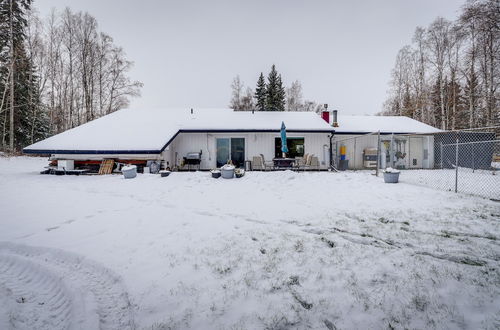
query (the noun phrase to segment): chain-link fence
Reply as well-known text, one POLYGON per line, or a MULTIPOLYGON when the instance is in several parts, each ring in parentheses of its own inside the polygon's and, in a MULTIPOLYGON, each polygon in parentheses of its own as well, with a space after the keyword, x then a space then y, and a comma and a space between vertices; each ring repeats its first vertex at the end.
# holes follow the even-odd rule
POLYGON ((378 175, 379 169, 390 167, 403 170, 400 177, 402 182, 424 185, 444 190, 467 193, 492 199, 500 200, 500 126, 478 129, 454 131, 448 131, 430 134, 381 134, 377 132, 359 136, 337 136, 335 142, 336 160, 337 168, 354 170, 371 169, 378 175))
POLYGON ((339 169, 344 170, 377 169, 377 161, 379 150, 378 148, 380 137, 378 132, 358 136, 346 135, 337 135, 335 138, 335 143, 333 147, 334 158, 339 169))
MULTIPOLYGON (((434 134, 434 171, 417 171, 405 172, 405 181, 418 184, 422 184, 446 190, 471 194, 493 199, 500 201, 500 126, 480 129, 455 131, 451 131, 434 134)), ((409 157, 415 156, 410 152, 409 157)))

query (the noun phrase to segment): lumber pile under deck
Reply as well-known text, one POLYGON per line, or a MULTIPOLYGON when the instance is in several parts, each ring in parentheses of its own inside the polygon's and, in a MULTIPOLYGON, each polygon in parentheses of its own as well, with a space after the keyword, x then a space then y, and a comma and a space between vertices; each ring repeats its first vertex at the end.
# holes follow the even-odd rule
POLYGON ((101 175, 107 174, 111 174, 113 170, 114 164, 114 159, 104 159, 101 163, 98 174, 101 175))

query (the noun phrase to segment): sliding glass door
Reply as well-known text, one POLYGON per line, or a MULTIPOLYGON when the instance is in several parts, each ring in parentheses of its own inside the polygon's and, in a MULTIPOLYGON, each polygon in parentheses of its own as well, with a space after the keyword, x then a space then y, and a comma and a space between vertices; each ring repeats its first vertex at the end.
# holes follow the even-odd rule
POLYGON ((227 162, 230 158, 230 139, 228 138, 217 138, 216 141, 216 167, 220 167, 227 163, 227 162))
POLYGON ((245 153, 245 138, 216 138, 216 166, 220 167, 227 163, 230 159, 236 167, 244 167, 245 153))
POLYGON ((237 167, 243 168, 244 166, 245 154, 245 139, 243 138, 231 138, 231 159, 234 165, 237 167))

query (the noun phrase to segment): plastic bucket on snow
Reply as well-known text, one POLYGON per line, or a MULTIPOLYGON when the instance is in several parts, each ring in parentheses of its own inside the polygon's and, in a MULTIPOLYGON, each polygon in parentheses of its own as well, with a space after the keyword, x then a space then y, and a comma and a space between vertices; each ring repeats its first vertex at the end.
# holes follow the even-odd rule
POLYGON ((222 178, 227 179, 232 179, 234 176, 234 169, 221 169, 221 172, 222 178))
POLYGON ((165 177, 169 176, 171 172, 167 170, 160 170, 159 172, 161 176, 161 177, 165 177))
POLYGON ((398 183, 399 177, 400 172, 384 172, 384 182, 387 183, 398 183))
POLYGON ((137 175, 137 166, 135 165, 129 165, 122 167, 122 172, 124 176, 125 179, 131 179, 136 177, 137 175))
POLYGON ((227 164, 223 166, 220 168, 222 178, 227 179, 232 179, 234 176, 235 167, 232 165, 227 164))

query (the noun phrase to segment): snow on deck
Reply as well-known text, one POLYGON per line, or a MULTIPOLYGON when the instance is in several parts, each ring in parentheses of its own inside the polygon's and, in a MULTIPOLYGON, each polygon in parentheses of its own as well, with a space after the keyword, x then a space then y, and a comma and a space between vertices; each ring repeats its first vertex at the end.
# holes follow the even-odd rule
POLYGON ((279 130, 283 120, 288 130, 331 131, 332 127, 313 112, 261 112, 233 111, 229 109, 195 109, 192 115, 189 109, 153 109, 144 110, 134 109, 120 110, 90 122, 51 137, 26 147, 24 151, 37 150, 116 151, 147 151, 152 152, 161 150, 170 139, 180 130, 279 130))
POLYGON ((54 328, 55 321, 62 329, 66 323, 81 324, 83 328, 193 329, 218 328, 258 329, 267 328, 305 329, 456 328, 496 328, 500 311, 500 204, 484 199, 406 184, 384 184, 382 179, 363 171, 339 173, 250 172, 238 180, 212 179, 209 173, 173 173, 167 178, 145 174, 128 181, 118 175, 96 176, 49 176, 36 173, 47 163, 44 159, 0 157, 0 208, 1 212, 0 257, 0 270, 0 326, 14 324, 14 328, 54 328), (48 283, 55 290, 49 291, 37 283, 48 283))

